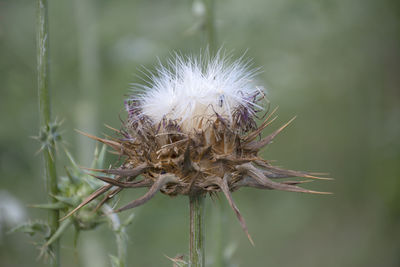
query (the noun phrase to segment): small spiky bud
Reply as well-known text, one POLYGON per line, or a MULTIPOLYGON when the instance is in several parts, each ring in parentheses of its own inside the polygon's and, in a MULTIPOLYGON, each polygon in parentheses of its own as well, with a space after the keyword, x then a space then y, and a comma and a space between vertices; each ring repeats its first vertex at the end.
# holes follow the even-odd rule
POLYGON ((122 137, 114 139, 104 139, 85 134, 111 147, 124 158, 124 162, 119 169, 92 169, 92 171, 115 175, 115 178, 93 175, 108 184, 99 189, 76 208, 78 209, 105 192, 109 191, 101 203, 105 202, 114 196, 124 188, 149 187, 149 191, 142 197, 116 210, 117 212, 136 207, 151 199, 159 191, 170 196, 179 195, 214 193, 222 191, 228 200, 250 240, 245 223, 231 196, 231 192, 245 186, 263 189, 273 189, 296 192, 326 194, 296 186, 309 180, 279 181, 277 179, 292 177, 300 177, 312 179, 328 179, 314 176, 309 173, 282 169, 272 165, 258 155, 259 151, 270 143, 292 120, 264 138, 259 139, 261 133, 276 117, 272 117, 276 109, 270 113, 258 127, 254 121, 263 110, 260 101, 265 98, 263 89, 254 85, 254 77, 258 70, 250 68, 250 61, 239 60, 231 62, 229 58, 217 54, 214 58, 202 58, 175 56, 166 66, 160 65, 155 74, 150 75, 151 80, 147 85, 137 86, 139 90, 125 102, 128 117, 120 131, 114 129, 122 137), (140 174, 144 178, 135 180, 140 174))

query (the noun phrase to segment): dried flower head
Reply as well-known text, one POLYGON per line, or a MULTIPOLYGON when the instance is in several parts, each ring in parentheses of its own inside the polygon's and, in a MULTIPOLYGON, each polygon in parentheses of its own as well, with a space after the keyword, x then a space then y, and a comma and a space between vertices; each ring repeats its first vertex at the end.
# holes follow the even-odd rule
POLYGON ((308 173, 282 169, 272 165, 258 155, 259 151, 270 143, 293 119, 266 137, 260 138, 262 132, 276 117, 272 118, 276 109, 267 116, 259 102, 265 98, 263 89, 254 85, 254 79, 257 69, 250 69, 250 62, 242 59, 231 62, 231 58, 217 54, 214 58, 207 57, 201 58, 176 56, 164 66, 160 64, 155 74, 149 75, 150 81, 147 85, 136 86, 139 90, 125 102, 128 116, 121 130, 116 130, 121 138, 104 139, 85 134, 111 147, 125 159, 123 163, 118 169, 91 169, 92 171, 104 173, 115 177, 93 175, 108 184, 99 189, 78 206, 76 210, 108 191, 101 203, 104 203, 125 188, 150 187, 149 191, 142 197, 116 210, 117 212, 136 207, 151 199, 158 191, 171 196, 223 192, 237 216, 243 228, 250 240, 245 223, 231 197, 231 192, 245 186, 263 189, 273 189, 296 192, 325 194, 326 193, 304 189, 296 185, 310 180, 277 180, 282 178, 299 177, 314 179, 324 179, 308 173), (266 119, 257 127, 255 120, 257 115, 265 113, 266 119), (142 179, 136 180, 141 175, 142 179))

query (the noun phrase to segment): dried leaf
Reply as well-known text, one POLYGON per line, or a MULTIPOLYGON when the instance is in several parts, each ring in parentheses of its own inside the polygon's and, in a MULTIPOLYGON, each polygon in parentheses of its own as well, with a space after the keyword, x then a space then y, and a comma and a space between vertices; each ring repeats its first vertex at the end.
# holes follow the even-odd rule
POLYGON ((98 141, 107 145, 113 148, 114 150, 119 151, 122 149, 122 145, 119 143, 118 142, 105 139, 97 137, 93 135, 77 130, 76 130, 77 132, 90 138, 94 140, 98 141))
POLYGON ((111 185, 107 185, 100 188, 90 195, 80 204, 74 209, 65 216, 59 220, 62 221, 66 219, 76 212, 78 210, 89 203, 90 202, 107 191, 113 186, 111 185))
POLYGON ((253 140, 255 138, 260 134, 261 134, 262 130, 264 129, 274 121, 277 117, 274 117, 270 122, 269 120, 276 111, 277 111, 278 107, 276 107, 267 117, 261 125, 254 131, 249 134, 244 138, 243 137, 244 142, 249 142, 253 140))
POLYGON ((257 152, 258 151, 262 148, 267 145, 284 129, 297 117, 294 117, 274 132, 268 136, 259 141, 255 141, 245 144, 244 143, 243 149, 250 150, 248 151, 253 151, 257 152))
POLYGON ((104 176, 98 176, 93 174, 87 173, 90 175, 102 181, 112 185, 115 186, 123 188, 130 188, 145 187, 149 186, 149 181, 145 180, 144 180, 137 182, 127 182, 119 181, 118 179, 114 179, 104 176))
POLYGON ((160 175, 154 183, 146 194, 138 199, 135 200, 125 206, 114 211, 115 212, 117 213, 128 209, 134 208, 141 205, 145 203, 153 197, 165 184, 173 182, 178 182, 178 180, 174 175, 168 174, 163 174, 165 175, 160 175))
POLYGON ((254 246, 254 242, 251 237, 248 231, 245 221, 235 203, 232 198, 229 187, 228 183, 228 179, 230 176, 229 174, 225 174, 223 179, 218 178, 220 177, 215 177, 214 181, 220 188, 224 194, 227 199, 229 204, 235 213, 238 219, 243 230, 246 234, 251 244, 254 246))
POLYGON ((246 174, 256 180, 257 183, 262 185, 263 186, 267 189, 272 189, 285 191, 298 192, 316 194, 332 194, 329 192, 322 192, 304 189, 300 187, 288 184, 280 183, 275 182, 266 177, 262 172, 249 163, 245 164, 243 164, 236 167, 237 170, 246 174))
POLYGON ((148 167, 148 164, 144 163, 143 163, 132 169, 96 169, 81 167, 83 169, 95 172, 100 172, 108 174, 118 175, 124 177, 129 177, 133 176, 134 177, 139 175, 145 171, 148 167))

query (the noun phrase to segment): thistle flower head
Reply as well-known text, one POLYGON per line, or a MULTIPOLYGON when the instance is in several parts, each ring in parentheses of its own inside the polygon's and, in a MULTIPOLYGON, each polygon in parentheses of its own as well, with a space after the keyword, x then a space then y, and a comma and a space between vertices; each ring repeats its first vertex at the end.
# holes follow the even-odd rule
POLYGON ((105 139, 86 134, 90 137, 108 145, 124 158, 122 165, 115 169, 95 169, 91 171, 104 173, 115 177, 92 175, 108 184, 99 189, 80 204, 71 214, 102 194, 107 193, 100 203, 104 203, 126 188, 149 187, 149 191, 142 197, 116 210, 117 212, 136 207, 143 204, 154 196, 158 191, 171 196, 223 192, 251 241, 244 221, 230 193, 244 186, 262 189, 272 189, 295 192, 312 193, 326 193, 304 189, 297 185, 311 180, 288 180, 284 178, 297 177, 313 179, 328 179, 314 176, 310 173, 288 170, 274 166, 258 155, 259 151, 270 143, 291 121, 282 126, 265 137, 260 139, 262 131, 277 117, 272 117, 276 109, 264 118, 263 122, 257 126, 254 119, 262 112, 260 101, 264 98, 263 91, 252 82, 257 71, 250 69, 248 61, 239 60, 231 62, 220 54, 213 58, 202 58, 177 56, 165 66, 159 66, 155 74, 150 76, 151 80, 147 85, 139 86, 142 90, 137 94, 130 97, 126 103, 128 117, 120 130, 113 129, 119 134, 119 138, 105 139), (141 175, 141 180, 135 180, 141 175))

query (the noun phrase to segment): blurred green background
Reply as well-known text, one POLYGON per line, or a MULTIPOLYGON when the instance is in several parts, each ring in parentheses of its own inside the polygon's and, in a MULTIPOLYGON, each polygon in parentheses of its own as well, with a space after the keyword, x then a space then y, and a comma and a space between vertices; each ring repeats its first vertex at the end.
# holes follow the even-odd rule
MULTIPOLYGON (((215 11, 218 43, 238 57, 248 49, 247 55, 254 59, 254 65, 264 68, 258 82, 267 88, 272 107, 279 106, 277 127, 295 115, 299 118, 264 151, 264 158, 277 160, 276 164, 291 169, 328 172, 336 181, 309 183, 308 188, 334 192, 333 196, 306 195, 293 193, 244 189, 232 194, 245 218, 256 245, 252 248, 230 209, 224 223, 230 266, 400 266, 400 5, 398 0, 324 0, 216 0, 215 11)), ((73 129, 79 129, 100 136, 108 132, 104 123, 119 129, 120 117, 124 118, 123 101, 129 91, 130 83, 139 81, 141 66, 149 68, 175 51, 197 53, 206 46, 205 34, 201 28, 202 8, 196 1, 161 0, 133 1, 78 0, 74 1, 50 1, 51 93, 54 117, 64 119, 63 138, 68 148, 79 160, 79 164, 87 166, 95 143, 80 136, 73 129)), ((34 240, 20 233, 7 235, 7 231, 17 222, 29 218, 46 218, 46 212, 27 208, 27 204, 46 202, 41 156, 35 154, 40 145, 30 137, 38 134, 35 26, 35 1, 0 0, 0 266, 43 266, 43 262, 35 260, 39 251, 31 244, 34 240)), ((188 252, 188 202, 186 197, 171 198, 160 194, 147 204, 134 210, 135 218, 129 229, 128 266, 173 266, 166 257, 188 252)), ((95 230, 82 234, 78 245, 79 255, 74 254, 72 231, 62 240, 62 266, 110 266, 108 254, 115 254, 114 238, 105 225, 95 230)), ((215 246, 217 204, 207 201, 206 250, 209 266, 213 266, 215 246)), ((145 191, 134 190, 123 193, 121 204, 139 196, 145 191)), ((61 175, 66 161, 60 150, 58 171, 61 175)))

